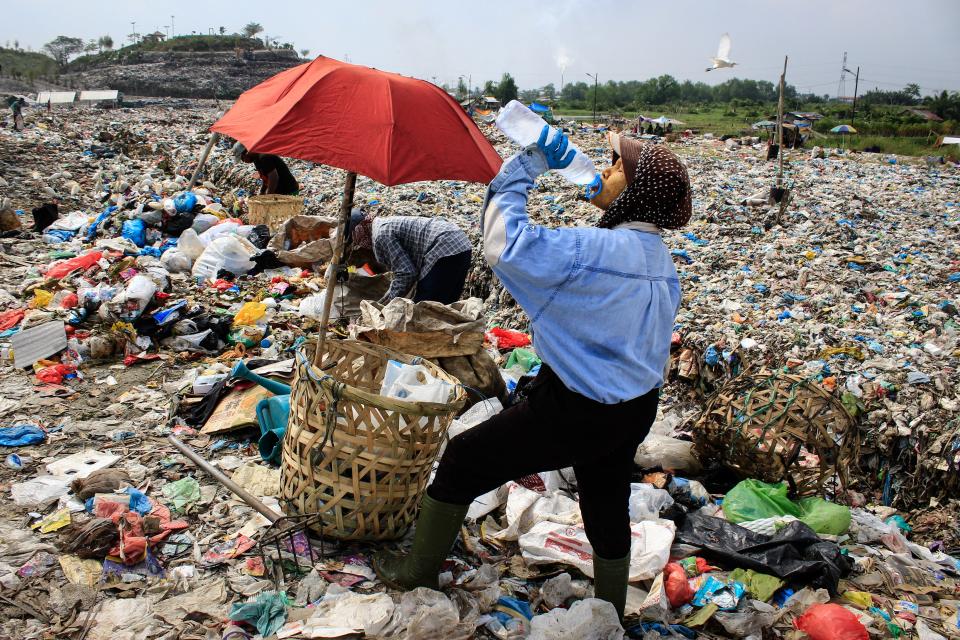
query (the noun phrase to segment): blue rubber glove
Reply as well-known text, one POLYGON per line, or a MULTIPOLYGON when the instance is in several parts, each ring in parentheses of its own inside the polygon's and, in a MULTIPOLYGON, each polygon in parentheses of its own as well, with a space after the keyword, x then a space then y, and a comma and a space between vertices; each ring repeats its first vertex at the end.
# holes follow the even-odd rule
POLYGON ((549 169, 563 169, 571 164, 575 156, 574 150, 568 150, 568 140, 566 135, 558 131, 552 141, 548 143, 547 138, 551 129, 547 124, 542 129, 537 145, 540 150, 544 155, 547 165, 549 169))
POLYGON ((596 174, 592 182, 584 186, 584 197, 589 201, 601 193, 603 186, 602 180, 600 174, 596 174))

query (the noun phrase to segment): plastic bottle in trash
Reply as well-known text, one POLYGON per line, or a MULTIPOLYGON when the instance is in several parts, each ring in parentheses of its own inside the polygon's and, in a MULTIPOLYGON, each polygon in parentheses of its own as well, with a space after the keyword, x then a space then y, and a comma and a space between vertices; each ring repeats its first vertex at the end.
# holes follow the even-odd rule
MULTIPOLYGON (((518 101, 514 100, 503 107, 496 119, 496 126, 514 142, 524 147, 536 143, 539 139, 544 126, 548 126, 544 120, 518 101)), ((593 182, 597 174, 596 168, 589 157, 570 142, 568 148, 576 153, 573 160, 565 169, 556 170, 568 180, 579 185, 587 185, 593 182)), ((548 141, 552 141, 555 134, 551 132, 548 136, 548 141)))

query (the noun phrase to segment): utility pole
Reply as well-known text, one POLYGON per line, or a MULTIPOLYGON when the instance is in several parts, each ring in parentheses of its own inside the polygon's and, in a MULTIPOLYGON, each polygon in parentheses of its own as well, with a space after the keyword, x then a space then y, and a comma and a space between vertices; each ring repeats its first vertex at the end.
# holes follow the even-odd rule
POLYGON ((175 16, 171 14, 170 19, 171 17, 171 28, 170 26, 171 33, 171 37, 175 37, 176 34, 175 29, 175 25, 174 20, 175 16))
POLYGON ((857 97, 858 91, 858 83, 860 67, 858 65, 855 77, 855 87, 852 106, 851 123, 852 126, 855 120, 856 108, 857 97))
POLYGON ((135 21, 131 21, 132 29, 133 44, 136 44, 137 40, 136 35, 137 37, 135 25, 135 21))
POLYGON ((598 77, 598 73, 594 74, 586 73, 586 75, 594 80, 594 94, 593 117, 593 121, 595 125, 597 116, 597 97, 598 77))

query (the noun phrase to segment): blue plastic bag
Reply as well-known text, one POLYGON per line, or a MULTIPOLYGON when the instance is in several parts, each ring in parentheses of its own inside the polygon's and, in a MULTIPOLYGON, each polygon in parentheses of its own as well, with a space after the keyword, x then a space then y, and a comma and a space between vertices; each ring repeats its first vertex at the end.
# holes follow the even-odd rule
POLYGON ((198 202, 195 194, 191 192, 184 192, 174 197, 173 201, 176 211, 180 213, 191 212, 198 202))
POLYGON ((46 437, 46 432, 42 430, 39 426, 31 424, 21 424, 10 427, 0 428, 0 446, 15 447, 36 444, 44 441, 46 437))
POLYGON ((138 219, 124 221, 122 227, 122 237, 131 241, 138 247, 144 247, 146 243, 146 226, 145 221, 138 219))

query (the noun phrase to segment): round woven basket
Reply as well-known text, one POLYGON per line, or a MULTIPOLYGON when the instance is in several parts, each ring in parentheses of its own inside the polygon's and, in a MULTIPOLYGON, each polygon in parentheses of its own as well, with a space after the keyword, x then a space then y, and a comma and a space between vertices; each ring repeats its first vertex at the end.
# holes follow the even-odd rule
POLYGON ((291 391, 289 420, 283 446, 281 473, 281 498, 288 511, 301 515, 320 514, 319 523, 313 528, 319 535, 341 540, 370 541, 400 538, 415 519, 421 495, 427 484, 435 458, 451 421, 467 398, 459 382, 433 363, 365 342, 327 339, 320 367, 314 366, 315 343, 298 352, 296 372, 291 391), (412 402, 378 395, 388 360, 424 365, 434 376, 454 385, 454 397, 447 403, 412 402))
POLYGON ((781 372, 741 376, 724 385, 710 400, 696 426, 694 437, 696 454, 702 461, 716 460, 742 477, 759 479, 768 482, 787 481, 794 496, 823 495, 825 482, 836 476, 844 487, 848 486, 847 461, 856 457, 857 434, 853 432, 853 420, 840 401, 812 380, 781 372))

